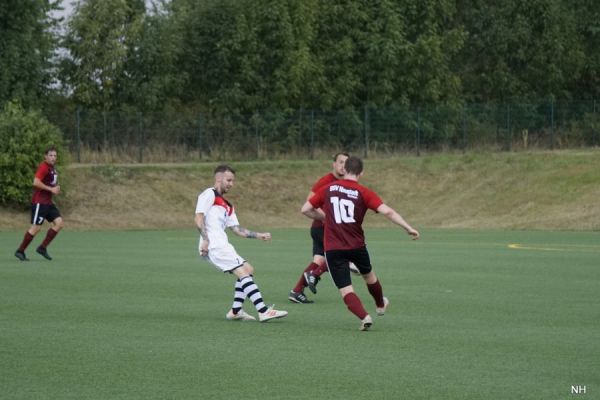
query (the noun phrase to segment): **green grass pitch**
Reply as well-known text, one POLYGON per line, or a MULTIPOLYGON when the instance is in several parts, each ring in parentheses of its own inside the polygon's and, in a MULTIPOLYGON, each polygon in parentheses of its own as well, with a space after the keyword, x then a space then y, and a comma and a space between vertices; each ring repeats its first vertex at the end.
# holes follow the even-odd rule
MULTIPOLYGON (((267 323, 231 322, 224 319, 232 299, 233 279, 201 261, 197 255, 196 231, 62 232, 48 250, 55 260, 48 262, 34 252, 43 232, 28 249, 29 262, 20 262, 12 256, 23 232, 0 232, 0 399, 441 399, 573 399, 572 386, 585 386, 585 398, 600 398, 600 232, 424 230, 421 240, 413 243, 400 229, 367 229, 368 245, 376 272, 391 303, 386 316, 378 317, 361 279, 354 279, 356 289, 375 321, 371 332, 358 332, 359 322, 345 307, 327 274, 319 285, 314 305, 289 304, 286 296, 310 258, 309 230, 274 230, 272 243, 232 238, 237 250, 256 267, 255 278, 267 302, 289 311, 289 317, 267 323)), ((248 302, 245 309, 256 314, 248 302)))

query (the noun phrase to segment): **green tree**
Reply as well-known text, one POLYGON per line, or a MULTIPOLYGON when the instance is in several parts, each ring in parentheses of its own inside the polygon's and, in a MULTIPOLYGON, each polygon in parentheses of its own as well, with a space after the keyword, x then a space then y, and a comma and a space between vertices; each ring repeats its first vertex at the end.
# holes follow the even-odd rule
POLYGON ((454 60, 465 45, 465 33, 464 28, 461 24, 456 22, 456 2, 449 0, 404 0, 400 11, 406 21, 406 36, 409 44, 403 48, 400 57, 401 63, 397 72, 396 98, 409 98, 411 103, 426 103, 443 102, 456 103, 462 101, 462 83, 459 76, 454 67, 454 60))
POLYGON ((581 75, 584 59, 583 47, 577 32, 577 20, 570 2, 559 0, 533 0, 525 2, 517 0, 513 0, 494 3, 482 0, 469 0, 460 2, 462 20, 469 33, 468 38, 460 57, 463 61, 461 68, 467 98, 477 101, 504 100, 513 97, 523 98, 572 97, 573 93, 568 91, 571 82, 581 75))
POLYGON ((312 22, 315 17, 314 1, 305 2, 264 0, 254 1, 244 1, 234 0, 197 2, 181 0, 173 2, 173 16, 179 25, 184 26, 183 49, 179 64, 189 79, 184 99, 203 102, 212 109, 252 112, 257 109, 271 108, 284 109, 304 106, 308 101, 306 86, 310 76, 314 71, 309 45, 311 37, 312 22))
POLYGON ((56 46, 57 37, 55 28, 58 20, 50 16, 50 11, 58 9, 57 1, 43 0, 30 1, 12 0, 3 0, 0 4, 0 107, 6 102, 12 99, 19 99, 24 105, 40 105, 50 89, 50 85, 53 79, 52 70, 52 59, 56 46))
POLYGON ((573 0, 568 3, 574 10, 576 21, 576 28, 578 32, 584 56, 583 66, 580 74, 570 89, 572 96, 576 98, 595 99, 600 99, 600 2, 593 0, 573 0))
POLYGON ((144 16, 140 32, 136 43, 130 46, 131 50, 124 66, 127 78, 120 81, 123 102, 144 111, 157 111, 163 109, 166 102, 180 96, 186 80, 187 74, 178 67, 177 62, 184 53, 180 44, 182 36, 180 24, 171 23, 167 4, 160 8, 155 8, 154 12, 144 16))
MULTIPOLYGON (((25 110, 18 102, 8 102, 0 114, 0 188, 0 204, 17 207, 24 207, 30 203, 31 187, 35 170, 40 161, 45 149, 50 145, 55 145, 61 154, 65 154, 61 132, 58 128, 50 123, 38 112, 25 110)), ((64 162, 64 157, 61 156, 60 161, 64 162)))
POLYGON ((79 104, 105 111, 116 108, 124 102, 125 93, 130 92, 131 78, 126 68, 136 49, 142 32, 144 9, 144 0, 83 0, 78 3, 68 24, 68 30, 65 36, 64 47, 70 52, 63 64, 63 82, 72 90, 75 101, 79 104))
POLYGON ((359 44, 363 30, 369 21, 366 12, 361 2, 333 0, 335 1, 320 1, 319 6, 319 18, 316 22, 316 35, 312 47, 317 63, 320 74, 316 75, 320 96, 318 105, 324 109, 337 109, 355 106, 360 102, 359 94, 364 86, 355 63, 361 59, 359 44))
POLYGON ((453 58, 462 47, 464 40, 463 30, 445 22, 452 19, 455 11, 450 1, 419 0, 398 2, 394 1, 346 1, 337 0, 320 2, 318 25, 318 33, 313 45, 313 50, 323 73, 321 79, 322 107, 329 108, 360 107, 366 103, 379 106, 415 102, 428 102, 453 99, 460 95, 460 82, 452 67, 453 58))
POLYGON ((181 42, 182 49, 177 60, 177 64, 186 78, 185 87, 181 94, 182 102, 189 103, 197 102, 207 104, 213 104, 219 96, 228 99, 230 103, 239 103, 238 95, 231 91, 227 93, 220 91, 224 82, 229 82, 229 85, 234 87, 240 84, 230 80, 237 66, 230 60, 226 50, 222 48, 221 43, 228 32, 233 36, 233 28, 236 18, 237 10, 235 1, 224 1, 220 7, 217 1, 208 1, 201 3, 188 0, 173 0, 171 7, 172 13, 170 18, 171 24, 176 24, 182 27, 183 35, 181 42))
POLYGON ((315 1, 296 2, 298 1, 259 0, 254 7, 248 7, 248 18, 254 28, 256 48, 258 56, 254 70, 260 84, 260 89, 256 94, 259 98, 266 99, 260 108, 272 108, 283 110, 290 108, 298 108, 308 105, 308 96, 305 96, 306 86, 310 81, 315 70, 314 60, 311 55, 309 46, 314 36, 312 25, 315 18, 315 1))

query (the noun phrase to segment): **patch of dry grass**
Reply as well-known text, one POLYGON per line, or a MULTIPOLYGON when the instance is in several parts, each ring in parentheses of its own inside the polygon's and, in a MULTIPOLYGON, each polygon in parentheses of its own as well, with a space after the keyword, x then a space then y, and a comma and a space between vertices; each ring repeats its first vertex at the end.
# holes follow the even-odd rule
MULTIPOLYGON (((600 230, 600 150, 584 151, 442 154, 368 159, 362 183, 377 191, 386 203, 397 209, 415 227, 540 229, 600 230)), ((72 165, 60 174, 67 193, 56 200, 64 215, 69 229, 132 229, 193 227, 193 217, 197 193, 212 184, 212 171, 217 163, 198 163, 192 164, 72 165)), ((237 171, 236 185, 228 196, 236 207, 241 224, 256 229, 283 227, 309 227, 309 221, 298 212, 314 181, 330 170, 330 161, 324 159, 317 161, 232 162, 237 171)), ((0 222, 3 229, 23 228, 27 226, 28 215, 7 210, 0 210, 0 222)), ((389 226, 389 222, 381 216, 368 216, 367 223, 371 226, 389 226)))

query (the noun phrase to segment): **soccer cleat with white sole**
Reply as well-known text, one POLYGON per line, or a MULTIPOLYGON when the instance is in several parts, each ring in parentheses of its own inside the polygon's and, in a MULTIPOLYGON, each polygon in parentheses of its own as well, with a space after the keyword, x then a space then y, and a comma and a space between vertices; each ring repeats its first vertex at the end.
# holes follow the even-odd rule
POLYGON ((275 306, 270 306, 268 310, 263 313, 259 313, 259 321, 262 322, 266 322, 272 319, 282 318, 288 315, 288 312, 286 311, 281 310, 277 310, 273 308, 275 306))
POLYGON ((228 313, 226 315, 226 319, 229 320, 251 321, 255 321, 256 319, 255 317, 247 313, 242 309, 236 314, 235 315, 231 309, 230 309, 228 313))
POLYGON ((349 268, 351 272, 352 273, 356 275, 361 275, 360 272, 354 263, 350 262, 349 264, 349 268))
POLYGON ((310 300, 306 297, 304 293, 300 292, 301 293, 297 293, 293 291, 291 291, 288 297, 288 298, 291 302, 303 304, 307 304, 314 303, 314 301, 310 300))
POLYGON ((308 271, 303 274, 306 284, 313 294, 316 294, 317 292, 316 286, 319 281, 320 281, 320 277, 314 275, 312 271, 308 271))
POLYGON ((384 305, 383 307, 376 307, 376 313, 380 316, 384 315, 387 308, 389 304, 389 301, 387 297, 383 297, 384 305))
POLYGON ((372 326, 373 322, 371 317, 369 316, 371 315, 367 315, 364 319, 361 320, 361 324, 359 330, 362 331, 367 331, 372 326))

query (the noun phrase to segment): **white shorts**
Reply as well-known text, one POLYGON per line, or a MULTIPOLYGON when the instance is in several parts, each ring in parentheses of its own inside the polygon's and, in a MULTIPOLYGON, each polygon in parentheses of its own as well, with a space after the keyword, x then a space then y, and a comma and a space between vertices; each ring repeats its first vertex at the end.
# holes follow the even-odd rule
POLYGON ((227 243, 227 244, 221 247, 209 249, 208 256, 202 256, 200 252, 200 245, 199 248, 199 252, 203 259, 204 259, 212 264, 217 268, 223 272, 230 272, 234 269, 244 264, 247 261, 239 255, 231 244, 227 243))

